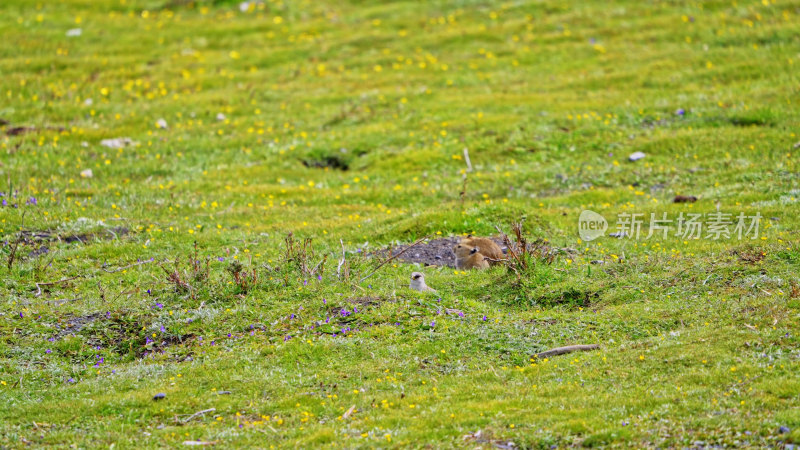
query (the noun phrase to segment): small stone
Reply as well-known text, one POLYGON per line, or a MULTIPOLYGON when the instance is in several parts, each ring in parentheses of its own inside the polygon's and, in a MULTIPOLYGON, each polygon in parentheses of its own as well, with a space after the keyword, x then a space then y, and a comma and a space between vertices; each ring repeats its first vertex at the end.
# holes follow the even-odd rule
POLYGON ((641 152, 634 152, 628 157, 629 161, 634 162, 639 160, 645 158, 645 153, 641 152))
POLYGON ((82 32, 82 29, 80 28, 73 28, 75 29, 70 29, 66 32, 66 36, 69 37, 76 37, 81 36, 82 32))
POLYGON ((100 143, 102 146, 113 149, 117 149, 126 147, 130 145, 134 145, 135 143, 131 138, 125 137, 119 137, 121 138, 105 139, 101 140, 100 143))
POLYGON ((166 396, 166 394, 164 393, 158 393, 154 395, 153 400, 156 401, 164 399, 166 396))
POLYGON ((605 264, 605 261, 601 260, 593 260, 589 263, 596 265, 600 265, 605 264))

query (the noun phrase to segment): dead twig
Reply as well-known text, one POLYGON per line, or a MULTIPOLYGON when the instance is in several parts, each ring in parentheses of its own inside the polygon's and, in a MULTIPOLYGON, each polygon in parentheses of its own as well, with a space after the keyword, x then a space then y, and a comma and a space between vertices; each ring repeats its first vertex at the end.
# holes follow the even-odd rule
POLYGON ((464 173, 462 177, 463 180, 462 185, 462 189, 460 193, 460 201, 462 210, 464 209, 464 205, 466 197, 467 191, 468 178, 467 173, 464 173))
POLYGON ((50 301, 46 301, 46 303, 53 304, 57 306, 60 306, 66 303, 74 301, 80 300, 84 297, 76 297, 78 298, 64 299, 59 299, 50 301))
POLYGON ((186 418, 179 421, 184 424, 187 423, 197 417, 205 414, 208 413, 216 411, 216 409, 214 408, 211 408, 203 410, 193 413, 186 418))
POLYGON ((320 271, 320 275, 323 275, 324 267, 324 263, 327 261, 328 255, 324 255, 321 261, 311 270, 310 275, 315 275, 318 269, 322 268, 322 271, 320 271))
POLYGON ((341 279, 341 271, 344 266, 344 270, 345 280, 349 280, 349 266, 346 259, 346 254, 342 239, 340 239, 340 243, 342 251, 342 256, 337 267, 337 278, 341 279))
POLYGON ((502 259, 496 259, 485 256, 484 255, 484 259, 487 261, 492 262, 505 262, 510 261, 506 258, 502 259))
POLYGON ((470 160, 468 148, 464 148, 463 152, 464 154, 465 162, 467 166, 467 172, 472 172, 473 168, 470 160))
MULTIPOLYGON (((17 238, 12 249, 9 254, 7 262, 7 267, 10 272, 13 266, 14 261, 16 257, 19 245, 23 240, 21 232, 17 238)), ((27 211, 23 211, 21 218, 20 230, 24 227, 24 223, 25 215, 27 211)))
POLYGON ((126 269, 145 264, 152 262, 153 262, 153 259, 149 259, 151 260, 140 261, 136 263, 131 264, 112 270, 106 270, 105 268, 101 268, 104 272, 109 273, 116 273, 126 269))
POLYGON ((587 351, 599 349, 601 347, 597 344, 590 344, 588 345, 575 345, 560 347, 548 350, 534 355, 534 357, 539 359, 566 354, 578 351, 587 351))
POLYGON ((83 278, 83 275, 80 275, 72 277, 63 279, 57 281, 49 282, 43 282, 35 283, 37 290, 35 297, 38 297, 42 295, 41 286, 49 286, 56 285, 79 278, 83 278))
POLYGON ((359 284, 365 280, 371 276, 384 265, 398 257, 411 248, 417 245, 426 239, 430 237, 430 235, 426 235, 415 242, 411 244, 396 254, 388 258, 381 263, 376 267, 369 273, 359 280, 359 284))

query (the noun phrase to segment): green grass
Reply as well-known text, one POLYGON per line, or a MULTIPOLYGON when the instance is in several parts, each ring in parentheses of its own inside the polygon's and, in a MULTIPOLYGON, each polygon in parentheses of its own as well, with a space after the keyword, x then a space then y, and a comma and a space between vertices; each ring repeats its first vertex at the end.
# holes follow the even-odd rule
POLYGON ((800 88, 796 0, 733 2, 480 2, 472 0, 424 2, 270 1, 241 13, 238 2, 142 0, 36 2, 7 0, 0 3, 0 120, 0 189, 7 204, 0 207, 0 446, 165 447, 191 440, 215 442, 218 447, 488 447, 508 440, 523 448, 582 446, 679 447, 706 444, 761 447, 800 442, 800 320, 798 231, 800 88), (499 267, 478 274, 392 262, 359 283, 378 264, 365 253, 430 235, 492 234, 523 216, 529 236, 572 251, 517 275, 499 267), (722 212, 763 215, 759 239, 608 239, 581 243, 576 230, 583 209, 598 211, 613 225, 621 212, 670 214, 714 212, 718 201, 722 212), (327 255, 319 280, 286 259, 284 239, 291 231, 296 242, 313 238, 313 266, 327 255), (536 351, 577 343, 600 343, 601 351, 530 361, 536 351), (422 270, 440 296, 421 296, 405 287, 414 270, 422 270), (258 278, 244 289, 233 281, 232 260, 258 278), (63 238, 20 244, 14 251, 21 229, 63 238), (136 143, 120 150, 100 146, 101 139, 128 137, 136 143), (350 264, 349 283, 336 275, 343 244, 350 264), (474 167, 462 198, 465 147, 474 167), (695 204, 671 204, 675 194, 699 196, 695 204), (175 269, 189 289, 167 279, 175 269), (637 150, 648 156, 632 164, 626 158, 637 150), (62 328, 81 323, 74 337, 62 328), (188 414, 215 408, 185 423, 188 414))

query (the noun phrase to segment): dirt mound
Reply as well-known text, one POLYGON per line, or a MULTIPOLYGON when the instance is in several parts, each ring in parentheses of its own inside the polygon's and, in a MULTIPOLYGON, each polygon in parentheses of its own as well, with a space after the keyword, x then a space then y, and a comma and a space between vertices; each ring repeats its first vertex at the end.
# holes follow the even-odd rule
MULTIPOLYGON (((396 259, 411 263, 419 263, 425 266, 439 266, 454 267, 454 256, 453 248, 461 238, 456 236, 436 239, 421 243, 408 250, 396 259)), ((399 253, 408 245, 403 245, 391 249, 393 256, 399 253)), ((496 238, 492 238, 497 244, 503 247, 502 241, 496 238)), ((388 249, 382 253, 388 257, 388 249)))

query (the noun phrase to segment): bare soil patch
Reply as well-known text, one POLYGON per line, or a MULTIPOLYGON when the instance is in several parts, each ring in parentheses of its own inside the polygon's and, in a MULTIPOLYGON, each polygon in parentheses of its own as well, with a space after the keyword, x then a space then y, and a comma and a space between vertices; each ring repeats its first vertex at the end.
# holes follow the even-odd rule
MULTIPOLYGON (((410 263, 419 263, 425 266, 439 266, 454 267, 454 256, 453 248, 461 238, 454 235, 454 237, 439 238, 418 244, 401 255, 396 259, 410 263)), ((401 252, 407 245, 404 245, 384 250, 379 254, 384 257, 388 257, 391 249, 391 255, 395 255, 401 252)), ((499 246, 504 247, 501 238, 491 237, 499 246)))

